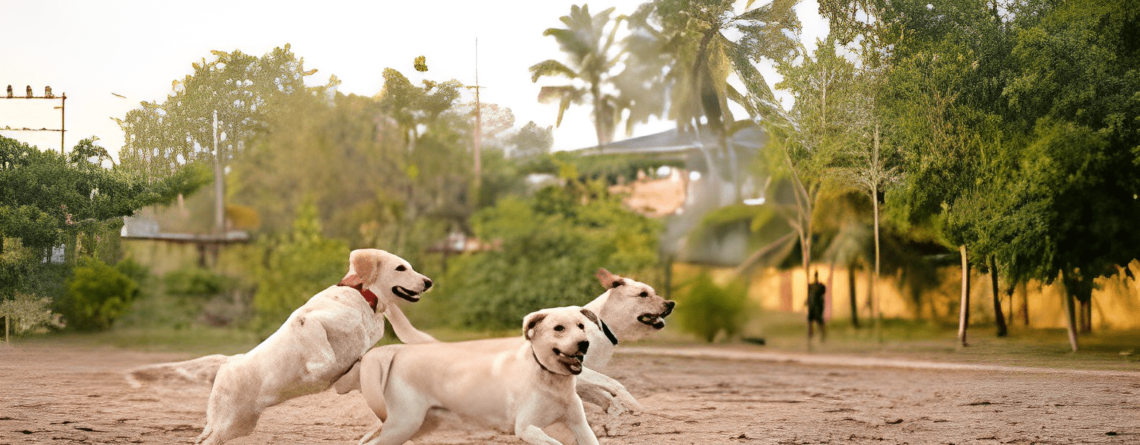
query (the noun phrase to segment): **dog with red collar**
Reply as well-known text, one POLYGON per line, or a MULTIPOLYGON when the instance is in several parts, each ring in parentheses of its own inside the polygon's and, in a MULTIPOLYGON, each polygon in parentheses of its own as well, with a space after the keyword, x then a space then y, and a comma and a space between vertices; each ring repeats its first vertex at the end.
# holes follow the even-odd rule
POLYGON ((436 342, 434 338, 413 328, 397 305, 397 301, 416 302, 433 284, 429 278, 416 272, 406 260, 385 251, 374 249, 360 249, 350 253, 350 270, 341 282, 315 295, 305 304, 293 312, 282 326, 266 340, 247 353, 228 357, 217 371, 207 406, 206 425, 196 444, 219 444, 251 433, 263 411, 267 408, 293 398, 323 391, 344 375, 383 336, 385 316, 402 331, 401 340, 411 343, 436 342))

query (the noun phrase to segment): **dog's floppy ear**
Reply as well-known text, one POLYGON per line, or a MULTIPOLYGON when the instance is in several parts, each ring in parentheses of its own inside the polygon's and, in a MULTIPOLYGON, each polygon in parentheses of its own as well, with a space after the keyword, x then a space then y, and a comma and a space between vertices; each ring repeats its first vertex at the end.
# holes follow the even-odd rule
POLYGON ((625 284, 623 279, 611 273, 607 270, 601 267, 596 273, 596 276, 603 287, 607 289, 615 288, 625 284))
POLYGON ((535 328, 548 314, 540 310, 539 312, 535 312, 528 315, 524 318, 523 329, 525 338, 529 340, 533 337, 535 328))
POLYGON ((358 249, 350 252, 350 264, 349 271, 339 284, 339 285, 351 287, 364 286, 375 281, 377 275, 382 262, 381 255, 381 251, 374 249, 358 249))
POLYGON ((603 329, 602 328, 600 321, 596 314, 590 310, 586 308, 582 308, 580 312, 588 319, 592 322, 597 325, 599 329, 603 329))

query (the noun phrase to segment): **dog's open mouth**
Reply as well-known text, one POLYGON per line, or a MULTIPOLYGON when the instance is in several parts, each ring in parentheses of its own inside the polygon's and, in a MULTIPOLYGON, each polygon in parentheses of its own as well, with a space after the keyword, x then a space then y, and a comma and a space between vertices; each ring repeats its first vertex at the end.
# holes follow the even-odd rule
POLYGON ((569 355, 562 352, 559 349, 555 348, 553 350, 555 353, 559 362, 563 364, 571 374, 576 375, 581 374, 583 367, 584 354, 580 352, 575 355, 569 355))
POLYGON ((660 314, 650 314, 648 313, 640 315, 637 319, 639 322, 652 327, 658 330, 663 329, 665 325, 664 317, 667 316, 669 311, 664 312, 666 313, 660 314))
POLYGON ((391 290, 395 295, 410 302, 415 302, 419 301, 419 293, 400 286, 393 286, 391 290))
POLYGON ((647 313, 640 315, 637 319, 639 322, 652 327, 658 330, 665 328, 665 323, 664 319, 671 314, 674 306, 668 301, 665 311, 659 314, 647 313))

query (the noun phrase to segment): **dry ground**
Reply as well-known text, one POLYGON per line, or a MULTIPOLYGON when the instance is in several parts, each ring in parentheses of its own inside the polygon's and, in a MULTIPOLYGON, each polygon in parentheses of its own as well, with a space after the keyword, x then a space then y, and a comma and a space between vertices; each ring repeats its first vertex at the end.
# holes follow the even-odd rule
MULTIPOLYGON (((842 358, 808 365, 777 361, 702 359, 629 354, 617 357, 608 373, 622 381, 649 411, 625 419, 602 444, 834 443, 1140 443, 1140 373, 1011 372, 983 368, 946 370, 846 365, 842 358)), ((191 443, 202 427, 208 387, 151 387, 133 390, 126 384, 121 371, 137 365, 190 358, 187 354, 147 353, 70 345, 26 344, 11 349, 0 345, 0 444, 45 443, 191 443)), ((254 435, 232 442, 238 444, 285 443, 353 443, 372 425, 371 415, 357 392, 343 397, 327 392, 293 400, 265 412, 254 435)), ((515 438, 493 432, 441 432, 418 440, 416 444, 522 444, 515 438)))

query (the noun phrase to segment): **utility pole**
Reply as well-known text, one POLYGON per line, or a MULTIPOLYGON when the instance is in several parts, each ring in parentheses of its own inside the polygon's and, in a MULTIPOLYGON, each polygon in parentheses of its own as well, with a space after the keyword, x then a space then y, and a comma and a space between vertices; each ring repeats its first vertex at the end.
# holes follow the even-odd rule
POLYGON ((43 96, 34 96, 31 85, 26 87, 26 96, 14 96, 12 85, 8 85, 5 97, 0 95, 0 99, 38 99, 61 100, 61 105, 53 108, 61 110, 61 129, 55 129, 44 128, 36 129, 26 127, 20 128, 13 128, 6 126, 0 129, 4 131, 57 131, 61 133, 61 148, 60 146, 61 156, 65 151, 65 110, 66 92, 58 97, 53 94, 50 86, 45 86, 45 92, 43 96))
POLYGON ((475 185, 474 189, 476 194, 474 201, 477 205, 478 199, 478 195, 481 185, 481 139, 482 135, 481 118, 480 88, 478 77, 478 40, 476 37, 475 42, 475 119, 474 140, 473 144, 474 150, 474 174, 475 185))
POLYGON ((61 106, 59 107, 61 111, 61 127, 60 131, 61 135, 61 155, 65 154, 64 153, 65 141, 65 111, 66 93, 61 93, 61 106))
POLYGON ((214 162, 215 190, 216 195, 215 210, 215 215, 216 231, 220 235, 225 233, 225 216, 224 193, 224 180, 221 155, 218 143, 218 125, 217 110, 213 110, 213 140, 214 162))

